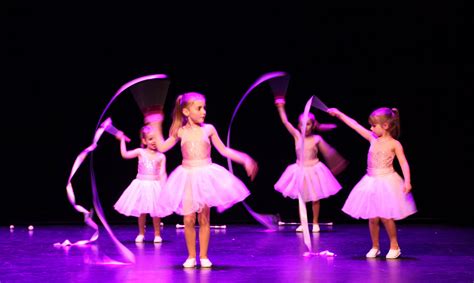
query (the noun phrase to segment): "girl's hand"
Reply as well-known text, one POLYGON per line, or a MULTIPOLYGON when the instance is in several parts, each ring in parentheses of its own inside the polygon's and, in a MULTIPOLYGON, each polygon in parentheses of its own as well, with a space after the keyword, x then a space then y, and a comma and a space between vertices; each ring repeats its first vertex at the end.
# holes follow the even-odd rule
POLYGON ((285 105, 285 99, 281 97, 277 98, 275 98, 275 104, 277 107, 281 107, 281 106, 285 105))
POLYGON ((244 166, 248 176, 250 177, 251 181, 253 181, 255 177, 258 172, 258 164, 251 158, 247 158, 244 164, 244 166))
POLYGON ((122 139, 126 141, 126 142, 130 142, 130 140, 127 136, 126 137, 122 131, 118 131, 116 135, 116 137, 118 140, 122 140, 122 139))
POLYGON ((412 188, 411 183, 407 182, 409 183, 405 183, 404 188, 404 193, 407 194, 411 191, 412 188))
POLYGON ((327 113, 332 116, 339 117, 339 115, 342 113, 336 108, 329 108, 328 110, 327 108, 327 113))

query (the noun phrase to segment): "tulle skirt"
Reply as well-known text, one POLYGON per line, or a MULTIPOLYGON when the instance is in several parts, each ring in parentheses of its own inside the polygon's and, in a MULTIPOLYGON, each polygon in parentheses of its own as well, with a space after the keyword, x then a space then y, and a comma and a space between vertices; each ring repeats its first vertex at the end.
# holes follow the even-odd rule
POLYGON ((298 185, 299 179, 302 173, 303 175, 302 191, 301 189, 302 198, 305 202, 314 201, 326 198, 337 193, 342 187, 334 176, 324 163, 318 161, 309 166, 304 166, 302 170, 300 165, 295 163, 288 166, 282 175, 274 186, 275 190, 279 191, 286 197, 297 199, 299 186, 298 185))
POLYGON ((171 214, 173 212, 161 201, 162 189, 162 185, 160 181, 156 180, 146 180, 134 179, 122 194, 114 206, 114 207, 118 212, 127 216, 133 216, 138 217, 142 214, 149 214, 153 217, 164 217, 171 214))
POLYGON ((397 172, 372 176, 366 175, 358 182, 349 195, 342 209, 346 213, 354 218, 359 218, 366 219, 379 217, 384 218, 397 220, 405 218, 417 211, 414 199, 411 193, 406 194, 403 192, 404 186, 404 181, 397 172))
POLYGON ((244 200, 250 193, 243 182, 236 177, 223 167, 213 163, 206 162, 194 164, 193 166, 178 166, 170 175, 165 186, 167 203, 173 212, 182 215, 187 215, 192 213, 199 212, 205 207, 216 207, 219 213, 223 211, 237 203, 244 200))

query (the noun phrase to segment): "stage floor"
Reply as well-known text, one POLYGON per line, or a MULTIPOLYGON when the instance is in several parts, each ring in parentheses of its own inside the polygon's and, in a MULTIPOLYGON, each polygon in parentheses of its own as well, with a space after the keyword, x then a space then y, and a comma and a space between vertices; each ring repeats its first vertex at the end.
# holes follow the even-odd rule
POLYGON ((162 229, 163 244, 153 244, 153 232, 150 226, 143 244, 135 244, 134 239, 137 234, 136 225, 112 225, 113 233, 135 255, 136 263, 121 265, 103 264, 104 255, 117 260, 121 260, 117 249, 105 231, 101 230, 99 240, 94 244, 83 246, 55 247, 54 243, 62 242, 67 239, 73 242, 91 237, 93 230, 84 225, 44 225, 35 227, 31 232, 24 226, 18 226, 11 230, 7 227, 0 227, 0 282, 155 282, 351 282, 474 282, 474 228, 444 225, 418 224, 398 224, 398 233, 402 256, 395 260, 384 259, 388 249, 388 241, 385 231, 381 227, 381 257, 367 260, 364 256, 371 246, 367 223, 362 221, 356 224, 335 224, 331 226, 321 226, 321 232, 310 234, 314 252, 329 250, 337 255, 332 257, 324 256, 303 257, 303 253, 307 251, 302 234, 294 231, 297 226, 280 226, 279 231, 269 232, 261 225, 228 224, 226 229, 212 229, 209 256, 214 265, 211 269, 199 268, 186 269, 181 266, 187 256, 183 229, 176 228, 176 224, 166 223, 162 229))

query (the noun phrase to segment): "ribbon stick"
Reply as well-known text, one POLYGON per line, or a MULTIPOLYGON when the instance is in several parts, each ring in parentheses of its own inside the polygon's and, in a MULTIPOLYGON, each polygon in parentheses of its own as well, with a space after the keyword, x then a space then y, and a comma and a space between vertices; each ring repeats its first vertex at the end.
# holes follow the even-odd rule
MULTIPOLYGON (((105 131, 116 137, 122 131, 120 131, 112 125, 112 121, 110 117, 103 122, 103 125, 105 125, 105 131)), ((124 135, 126 142, 130 142, 130 138, 129 138, 125 136, 124 135)))
MULTIPOLYGON (((225 225, 210 225, 210 228, 213 229, 225 229, 228 227, 225 225)), ((185 228, 185 225, 183 224, 176 224, 176 228, 179 229, 185 228)), ((195 226, 198 227, 200 226, 195 226)))
MULTIPOLYGON (((263 75, 255 81, 242 97, 235 109, 232 116, 229 126, 227 134, 227 147, 230 147, 230 140, 231 130, 232 124, 236 116, 239 109, 243 102, 246 98, 252 91, 254 89, 264 82, 274 79, 283 77, 289 75, 284 72, 272 72, 263 75)), ((266 227, 271 230, 277 230, 278 227, 277 222, 279 218, 275 215, 269 215, 261 214, 257 213, 250 208, 250 206, 243 201, 243 205, 252 217, 260 223, 266 227)), ((230 172, 233 173, 232 160, 228 157, 228 167, 230 172)), ((281 96, 285 96, 282 93, 281 96)))
MULTIPOLYGON (((301 225, 301 223, 297 222, 288 222, 278 221, 278 225, 280 226, 293 225, 301 225)), ((332 226, 333 224, 333 222, 327 222, 321 223, 321 222, 317 224, 320 226, 332 226)))

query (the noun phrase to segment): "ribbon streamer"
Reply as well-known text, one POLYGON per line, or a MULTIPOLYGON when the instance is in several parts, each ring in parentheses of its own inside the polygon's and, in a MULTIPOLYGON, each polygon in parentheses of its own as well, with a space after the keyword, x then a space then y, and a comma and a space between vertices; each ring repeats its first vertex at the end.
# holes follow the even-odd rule
POLYGON ((327 112, 328 108, 317 96, 313 95, 312 106, 325 112, 327 112))
MULTIPOLYGON (((104 132, 108 132, 115 135, 119 132, 115 127, 113 127, 111 118, 107 118, 96 130, 92 144, 80 153, 75 162, 68 181, 67 188, 67 192, 69 200, 76 210, 84 214, 86 224, 95 230, 95 232, 89 240, 82 240, 72 243, 67 239, 61 243, 55 243, 54 246, 58 247, 62 247, 78 245, 85 245, 97 240, 99 236, 98 226, 92 219, 93 210, 89 211, 85 210, 82 206, 76 204, 74 192, 71 181, 77 170, 90 152, 92 156, 92 153, 96 148, 99 140, 104 132)), ((130 262, 135 262, 134 255, 116 239, 112 232, 111 236, 115 243, 118 245, 121 252, 130 262)), ((123 262, 112 260, 105 255, 101 264, 124 264, 123 262)), ((98 217, 104 222, 108 229, 110 229, 102 214, 102 210, 99 210, 98 217)), ((93 179, 92 182, 93 191, 96 190, 95 179, 93 179)), ((91 167, 91 175, 93 171, 91 167)), ((98 202, 98 199, 94 200, 98 202)))
POLYGON ((66 188, 68 199, 76 211, 84 214, 84 221, 87 225, 95 230, 94 234, 90 238, 89 240, 80 240, 73 243, 66 239, 63 243, 55 243, 54 246, 62 246, 83 245, 88 244, 97 240, 99 235, 98 226, 92 219, 93 210, 89 211, 82 206, 77 204, 76 203, 74 191, 72 184, 72 179, 76 172, 83 162, 89 153, 93 151, 97 147, 97 143, 100 138, 105 130, 107 125, 104 123, 95 132, 92 144, 81 152, 76 158, 71 171, 66 188))
MULTIPOLYGON (((263 75, 255 81, 242 97, 234 111, 228 128, 226 145, 230 148, 230 137, 232 124, 236 116, 239 109, 243 102, 250 93, 258 86, 266 81, 276 78, 287 76, 287 73, 283 72, 272 72, 263 75)), ((253 218, 266 227, 271 230, 277 230, 278 227, 277 222, 279 220, 278 216, 274 215, 266 215, 257 213, 251 209, 249 205, 242 201, 243 204, 247 211, 251 214, 253 218)), ((233 174, 232 160, 229 158, 227 158, 229 171, 233 174)))
MULTIPOLYGON (((303 239, 305 244, 308 249, 309 253, 312 253, 312 247, 311 240, 309 235, 309 231, 307 215, 306 204, 302 198, 301 191, 303 186, 304 178, 304 162, 299 162, 299 167, 300 167, 298 179, 299 187, 298 198, 300 219, 303 230, 303 239)), ((304 160, 304 142, 306 134, 306 127, 302 127, 302 129, 300 141, 299 160, 302 161, 304 160)), ((307 123, 309 111, 312 105, 313 97, 311 97, 306 104, 304 110, 302 120, 302 125, 306 125, 307 123)))
MULTIPOLYGON (((98 194, 95 179, 95 174, 93 168, 93 155, 91 152, 90 165, 90 170, 91 182, 93 198, 93 204, 98 217, 104 226, 109 235, 119 250, 121 254, 130 263, 135 263, 135 257, 131 251, 127 248, 117 239, 105 218, 98 194)), ((100 116, 99 120, 96 127, 98 129, 102 119, 108 109, 112 104, 115 99, 127 89, 132 86, 136 84, 147 80, 160 79, 166 79, 169 77, 164 74, 156 74, 152 75, 149 75, 137 78, 123 85, 114 95, 105 108, 100 116)))
MULTIPOLYGON (((335 254, 327 250, 320 252, 313 252, 312 246, 309 234, 309 229, 307 215, 306 204, 303 200, 301 195, 301 191, 303 186, 304 178, 304 162, 300 162, 299 167, 300 165, 299 188, 298 198, 299 204, 299 209, 301 224, 303 228, 303 239, 308 251, 303 254, 303 256, 310 256, 314 255, 323 256, 327 256, 331 257, 336 255, 335 254)), ((306 125, 310 108, 315 106, 314 100, 315 96, 312 96, 307 102, 304 109, 302 120, 302 125, 306 125)), ((302 130, 300 144, 299 160, 304 161, 304 142, 306 134, 306 127, 302 127, 302 130)), ((319 101, 315 104, 323 103, 319 101)))
MULTIPOLYGON (((68 181, 67 187, 68 197, 74 208, 85 215, 85 222, 91 227, 96 230, 90 240, 84 240, 73 243, 67 240, 62 243, 56 243, 55 246, 63 246, 85 244, 98 240, 98 226, 92 219, 92 211, 88 211, 81 206, 76 205, 73 189, 71 184, 71 180, 77 170, 83 162, 87 155, 90 153, 90 169, 91 183, 93 198, 93 205, 99 219, 102 223, 114 243, 118 248, 121 255, 130 263, 135 263, 135 257, 132 252, 121 243, 116 237, 106 220, 98 195, 93 167, 93 150, 97 147, 97 143, 104 131, 107 131, 114 135, 118 132, 112 125, 110 118, 101 123, 102 120, 105 114, 116 98, 132 85, 148 80, 157 79, 166 79, 168 75, 160 74, 155 74, 137 78, 121 86, 108 103, 99 118, 96 128, 93 142, 89 147, 82 151, 76 159, 68 181)), ((119 264, 124 262, 109 260, 103 262, 103 264, 119 264)))

